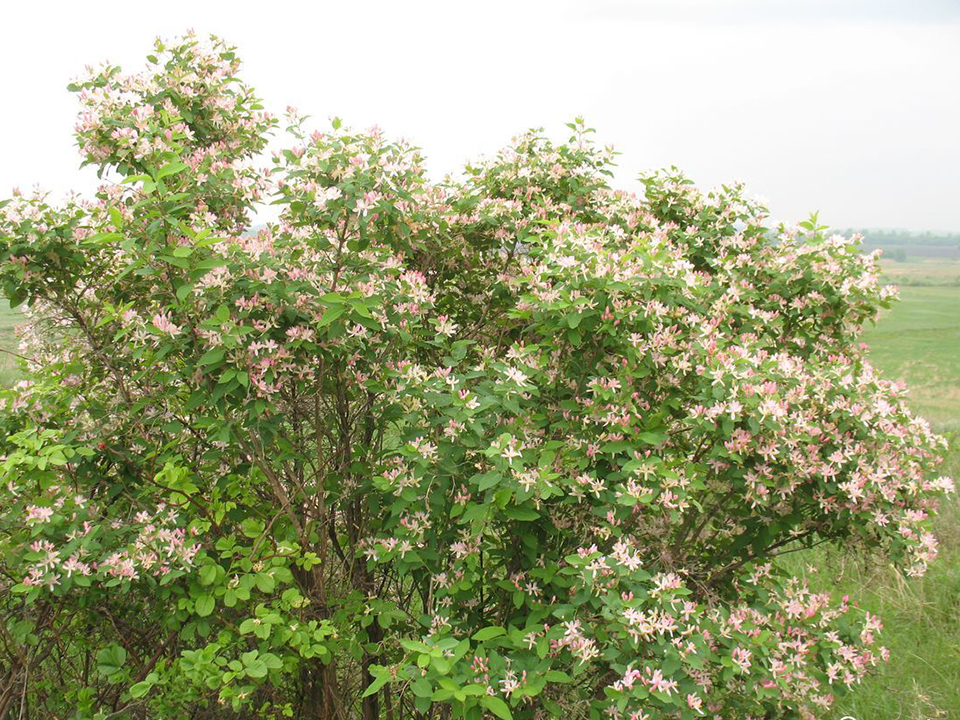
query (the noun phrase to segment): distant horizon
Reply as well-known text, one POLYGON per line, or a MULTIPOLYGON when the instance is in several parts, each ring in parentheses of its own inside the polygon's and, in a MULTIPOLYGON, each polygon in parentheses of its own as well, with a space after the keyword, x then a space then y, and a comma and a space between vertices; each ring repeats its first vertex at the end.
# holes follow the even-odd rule
MULTIPOLYGON (((872 226, 854 226, 832 225, 828 224, 828 229, 840 232, 870 232, 896 234, 905 233, 912 237, 927 235, 931 235, 936 237, 955 238, 960 242, 960 231, 956 231, 937 229, 914 229, 902 227, 872 226)), ((249 225, 251 229, 265 227, 276 220, 261 220, 257 219, 249 225)), ((796 218, 797 223, 806 218, 796 218)))
POLYGON ((960 231, 956 231, 940 229, 914 229, 902 227, 874 226, 836 226, 836 229, 841 230, 895 233, 906 233, 912 236, 932 235, 942 237, 955 237, 960 239, 960 231))
MULTIPOLYGON (((960 231, 930 229, 918 230, 909 228, 876 226, 844 226, 827 224, 828 228, 833 231, 843 233, 850 232, 900 234, 906 234, 912 238, 920 236, 930 235, 935 237, 955 239, 960 243, 960 231)), ((249 230, 264 228, 267 224, 276 222, 276 220, 265 220, 255 219, 250 223, 249 230)), ((796 218, 797 223, 806 218, 796 218)))

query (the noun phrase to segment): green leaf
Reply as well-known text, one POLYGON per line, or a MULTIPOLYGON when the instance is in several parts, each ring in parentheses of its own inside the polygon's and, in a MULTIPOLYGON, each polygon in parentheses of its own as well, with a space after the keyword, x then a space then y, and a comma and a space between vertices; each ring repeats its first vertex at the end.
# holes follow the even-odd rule
POLYGON ((328 308, 317 324, 318 328, 328 325, 345 313, 346 307, 341 305, 328 308))
POLYGON ((504 514, 508 517, 512 519, 524 522, 529 522, 537 519, 541 516, 534 510, 529 508, 510 506, 504 509, 504 514))
POLYGON ((156 179, 159 180, 179 173, 187 169, 189 166, 185 163, 178 161, 174 161, 164 166, 157 172, 156 179))
POLYGON ((423 698, 432 696, 433 690, 429 683, 426 679, 421 677, 411 683, 410 688, 414 691, 415 696, 423 698))
POLYGON ((505 628, 497 626, 490 626, 477 631, 472 637, 472 639, 480 642, 494 638, 505 634, 505 628))
POLYGON ((205 593, 196 600, 195 607, 197 615, 201 617, 206 617, 212 614, 215 607, 215 599, 211 594, 205 593))
POLYGON ((122 235, 117 232, 101 232, 86 238, 83 242, 86 244, 94 245, 99 244, 105 244, 118 241, 122 239, 122 235))
POLYGON ((350 303, 352 308, 360 315, 365 318, 372 319, 373 317, 371 313, 366 304, 360 301, 351 301, 350 303))
POLYGON ((666 438, 666 434, 662 432, 643 432, 638 435, 640 440, 648 444, 660 446, 666 438))
POLYGON ((111 219, 111 223, 114 227, 118 231, 122 230, 123 224, 123 217, 121 213, 118 209, 114 207, 110 207, 108 211, 111 219))
POLYGON ((483 475, 478 485, 479 490, 482 491, 498 485, 502 479, 501 475, 495 471, 491 471, 483 475))
POLYGON ((246 518, 241 523, 241 532, 247 537, 252 539, 258 537, 264 531, 264 523, 256 518, 246 518))
POLYGON ((302 600, 302 596, 297 588, 289 588, 282 593, 281 598, 283 601, 292 605, 297 605, 302 600))
POLYGON ((371 684, 365 690, 361 697, 367 697, 374 694, 382 688, 390 678, 390 672, 385 667, 375 678, 371 684))
POLYGON ((402 638, 400 642, 403 647, 409 651, 421 653, 429 653, 432 649, 423 642, 406 638, 402 638))
POLYGON ((264 678, 268 673, 268 669, 264 662, 258 659, 246 667, 246 673, 249 677, 258 678, 264 678))
POLYGON ((261 573, 256 576, 256 586, 261 592, 270 593, 275 589, 276 583, 274 579, 271 575, 265 573, 261 573))
POLYGON ((134 684, 129 691, 132 698, 138 698, 142 697, 148 693, 152 686, 152 683, 145 681, 141 681, 141 682, 134 684))
POLYGON ((116 644, 112 644, 98 651, 96 658, 98 671, 105 675, 109 676, 118 673, 124 664, 127 657, 127 653, 125 649, 116 644))
POLYGON ((484 695, 480 700, 481 704, 502 720, 512 720, 512 715, 508 706, 503 700, 497 697, 484 695))
POLYGON ((270 670, 275 670, 283 668, 283 662, 275 655, 271 653, 266 653, 261 656, 261 659, 265 666, 270 670))
POLYGON ((218 347, 207 351, 200 359, 198 365, 211 365, 220 362, 223 358, 225 353, 224 348, 218 347))
POLYGON ((200 568, 200 581, 202 585, 210 585, 216 580, 217 574, 217 566, 213 564, 205 565, 200 568))

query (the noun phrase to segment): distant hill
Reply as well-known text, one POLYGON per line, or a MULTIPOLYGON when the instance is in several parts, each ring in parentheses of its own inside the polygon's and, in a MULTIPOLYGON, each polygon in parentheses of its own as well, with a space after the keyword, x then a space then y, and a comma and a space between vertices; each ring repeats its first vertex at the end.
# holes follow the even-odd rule
POLYGON ((960 234, 951 233, 917 232, 895 229, 860 229, 852 228, 838 231, 847 236, 858 232, 864 236, 864 250, 868 252, 878 248, 883 250, 886 258, 904 261, 907 257, 956 260, 960 259, 960 234))
POLYGON ((847 235, 858 232, 865 237, 865 241, 878 246, 900 245, 954 247, 960 247, 960 234, 952 233, 917 232, 895 229, 860 229, 853 228, 840 231, 847 235))

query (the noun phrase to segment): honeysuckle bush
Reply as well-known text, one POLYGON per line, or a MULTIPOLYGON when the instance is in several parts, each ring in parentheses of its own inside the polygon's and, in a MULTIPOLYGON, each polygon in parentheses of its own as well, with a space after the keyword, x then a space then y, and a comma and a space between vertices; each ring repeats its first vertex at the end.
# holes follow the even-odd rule
POLYGON ((775 229, 738 184, 703 194, 676 170, 644 175, 641 195, 609 187, 614 152, 594 145, 580 120, 565 144, 528 132, 492 159, 467 166, 459 179, 428 181, 418 149, 373 130, 313 130, 292 110, 287 115, 289 147, 265 162, 259 158, 278 123, 239 79, 235 50, 221 40, 188 37, 157 48, 139 75, 103 65, 71 86, 82 104, 76 135, 83 158, 107 180, 93 199, 18 193, 0 205, 0 284, 30 320, 21 334, 25 379, 3 395, 0 524, 0 716, 39 718, 615 718, 818 718, 885 656, 879 619, 783 574, 776 556, 824 542, 873 548, 909 574, 920 575, 937 550, 927 522, 952 482, 935 474, 942 440, 904 405, 904 388, 878 376, 857 337, 892 294, 878 283, 878 257, 811 221, 775 229), (252 211, 264 200, 281 205, 279 220, 252 233, 252 211))

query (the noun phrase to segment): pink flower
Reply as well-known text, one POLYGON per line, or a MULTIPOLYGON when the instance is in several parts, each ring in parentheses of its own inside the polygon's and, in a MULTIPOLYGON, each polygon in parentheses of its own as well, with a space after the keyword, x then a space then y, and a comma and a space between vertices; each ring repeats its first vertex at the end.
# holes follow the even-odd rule
POLYGON ((744 672, 750 671, 752 651, 744 648, 738 647, 733 650, 732 657, 734 663, 744 672))
POLYGON ((338 187, 334 186, 324 189, 318 189, 315 193, 314 200, 314 204, 318 209, 323 210, 329 202, 338 199, 342 196, 342 193, 338 187))
POLYGON ((375 191, 371 191, 364 194, 364 196, 357 201, 356 207, 357 211, 363 216, 366 216, 371 208, 375 207, 380 198, 380 194, 375 191))
POLYGON ((43 523, 48 522, 54 512, 52 508, 33 506, 28 506, 25 520, 28 523, 38 522, 43 523))
POLYGON ((657 668, 648 680, 651 690, 662 692, 669 695, 676 689, 678 685, 677 681, 665 679, 661 671, 657 668))
POLYGON ((172 322, 167 313, 165 311, 160 313, 155 314, 152 319, 152 323, 158 331, 174 336, 178 335, 181 331, 180 327, 172 322))

